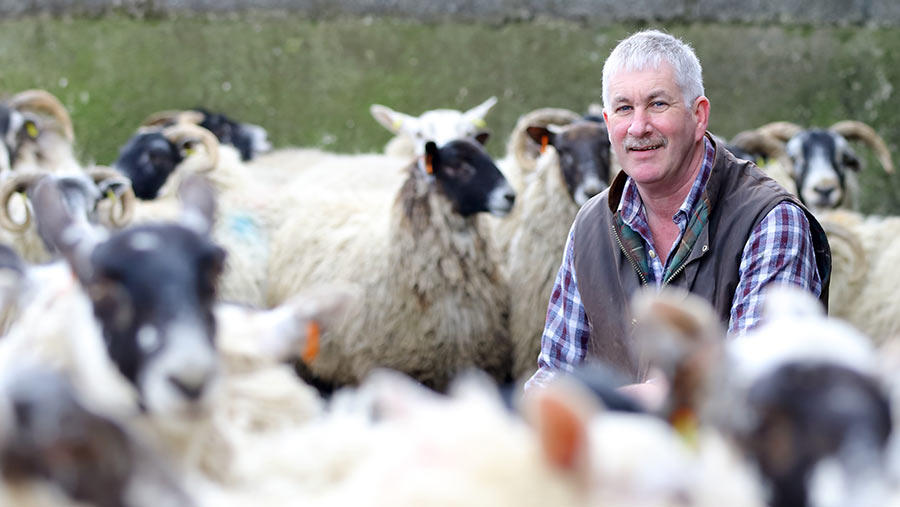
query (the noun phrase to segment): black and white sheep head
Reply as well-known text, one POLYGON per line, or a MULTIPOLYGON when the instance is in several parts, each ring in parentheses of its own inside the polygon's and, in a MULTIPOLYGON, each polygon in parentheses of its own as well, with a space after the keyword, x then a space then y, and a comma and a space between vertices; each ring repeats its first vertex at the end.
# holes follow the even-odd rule
MULTIPOLYGON (((211 188, 203 181, 205 190, 182 192, 186 209, 184 224, 145 225, 122 230, 101 242, 92 241, 69 214, 56 186, 41 181, 35 190, 34 201, 38 223, 71 265, 92 304, 94 314, 100 326, 108 355, 123 376, 135 386, 145 408, 155 414, 190 415, 201 412, 209 401, 218 373, 213 310, 218 279, 224 267, 225 251, 211 241, 208 235, 213 219, 214 208, 211 188), (191 196, 198 196, 199 205, 190 201, 191 196)), ((182 189, 189 187, 201 177, 185 180, 182 189)))
POLYGON ((136 196, 143 200, 151 200, 157 197, 159 191, 176 167, 184 161, 183 147, 177 146, 159 132, 147 132, 135 135, 120 149, 118 158, 114 163, 114 167, 130 179, 136 196))
POLYGON ((569 194, 579 207, 607 187, 610 176, 610 143, 605 123, 590 121, 577 121, 564 126, 529 126, 526 130, 529 136, 540 146, 549 145, 554 147, 558 154, 560 168, 569 194))
POLYGON ((858 173, 861 167, 860 160, 844 137, 830 130, 812 129, 797 134, 786 143, 786 150, 793 163, 793 177, 799 184, 799 196, 804 203, 815 209, 829 209, 839 207, 846 196, 848 174, 858 173))
POLYGON ((131 181, 135 196, 139 199, 150 200, 157 198, 160 191, 172 175, 193 152, 194 143, 198 142, 203 145, 209 158, 208 165, 214 168, 218 159, 218 142, 213 134, 206 129, 195 125, 178 124, 164 129, 140 132, 131 138, 120 150, 119 155, 112 167, 127 176, 131 181))
POLYGON ((244 161, 250 160, 262 153, 270 151, 272 147, 268 139, 268 133, 263 127, 253 124, 237 122, 223 114, 212 112, 202 108, 194 109, 204 116, 198 125, 212 132, 218 139, 220 143, 233 145, 238 151, 244 161))
POLYGON ((482 103, 464 112, 448 109, 439 109, 427 111, 418 117, 395 111, 383 105, 375 104, 370 107, 370 113, 378 122, 392 133, 410 138, 413 142, 415 156, 422 156, 425 152, 425 146, 427 142, 435 142, 439 147, 453 140, 475 135, 485 127, 484 118, 497 101, 496 97, 491 97, 482 103))
POLYGON ((487 212, 499 216, 504 216, 509 213, 515 200, 515 192, 494 163, 483 147, 488 135, 483 133, 474 138, 459 139, 452 141, 441 147, 434 142, 425 143, 424 170, 433 175, 440 189, 453 204, 454 210, 462 216, 469 216, 481 212, 487 212))

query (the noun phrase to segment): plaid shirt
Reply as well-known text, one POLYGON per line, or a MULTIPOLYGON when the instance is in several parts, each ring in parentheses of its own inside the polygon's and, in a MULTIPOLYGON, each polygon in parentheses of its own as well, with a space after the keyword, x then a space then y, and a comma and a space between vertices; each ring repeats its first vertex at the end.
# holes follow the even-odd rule
MULTIPOLYGON (((761 319, 762 289, 770 283, 787 283, 805 288, 819 296, 821 284, 816 267, 808 220, 802 210, 791 202, 785 201, 775 206, 753 230, 744 248, 739 269, 740 281, 735 290, 729 324, 729 334, 741 334, 755 326, 761 319)), ((633 252, 645 277, 659 288, 690 251, 697 236, 706 224, 709 208, 705 190, 713 166, 715 151, 708 139, 705 143, 706 151, 700 172, 682 205, 672 218, 680 231, 667 256, 667 261, 664 266, 654 248, 643 205, 633 179, 627 181, 618 210, 623 226, 623 245, 633 252)), ((526 389, 546 383, 558 370, 570 371, 585 359, 590 336, 588 320, 578 290, 573 261, 574 249, 573 230, 570 230, 562 263, 551 294, 538 362, 539 369, 526 385, 526 389)))

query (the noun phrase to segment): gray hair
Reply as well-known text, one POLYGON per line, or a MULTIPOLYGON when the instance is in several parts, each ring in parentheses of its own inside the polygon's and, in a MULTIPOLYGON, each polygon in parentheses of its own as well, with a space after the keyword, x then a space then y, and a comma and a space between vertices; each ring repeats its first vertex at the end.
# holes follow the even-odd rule
POLYGON ((602 98, 604 107, 609 112, 609 81, 614 73, 620 71, 636 71, 651 68, 658 68, 663 61, 668 62, 674 69, 676 82, 683 94, 686 105, 690 107, 696 99, 704 94, 701 65, 690 45, 670 35, 657 30, 645 30, 634 34, 623 40, 614 48, 604 65, 602 73, 602 98))

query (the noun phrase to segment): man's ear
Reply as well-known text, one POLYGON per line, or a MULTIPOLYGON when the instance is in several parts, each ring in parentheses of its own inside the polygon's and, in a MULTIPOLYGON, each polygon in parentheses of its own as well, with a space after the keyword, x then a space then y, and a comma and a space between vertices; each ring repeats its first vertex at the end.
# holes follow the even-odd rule
POLYGON ((696 141, 702 138, 708 128, 710 109, 710 103, 707 97, 700 95, 694 102, 692 112, 697 123, 696 141))

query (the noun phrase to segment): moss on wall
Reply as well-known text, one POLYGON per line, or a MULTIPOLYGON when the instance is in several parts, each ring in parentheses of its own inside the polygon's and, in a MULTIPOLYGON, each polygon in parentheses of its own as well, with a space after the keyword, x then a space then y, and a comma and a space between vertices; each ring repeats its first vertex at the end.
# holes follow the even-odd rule
MULTIPOLYGON (((423 24, 406 20, 360 18, 313 21, 297 15, 274 16, 270 14, 146 20, 112 16, 100 19, 30 18, 0 22, 0 92, 9 93, 32 87, 46 88, 60 97, 72 112, 82 158, 108 164, 143 117, 157 110, 203 105, 267 127, 275 145, 314 145, 342 151, 378 150, 391 136, 370 118, 367 107, 375 101, 412 114, 438 107, 468 108, 495 94, 501 100, 487 119, 496 137, 490 144, 493 155, 502 155, 505 139, 519 115, 537 107, 556 106, 582 110, 600 99, 600 68, 613 44, 639 26, 594 27, 558 22, 510 23, 499 26, 467 24, 423 24)), ((786 27, 719 24, 667 25, 663 28, 693 44, 704 66, 707 94, 713 104, 711 130, 726 137, 769 121, 788 120, 807 125, 826 125, 849 118, 865 121, 881 132, 894 152, 900 144, 900 124, 892 96, 900 76, 900 29, 786 27)), ((874 169, 863 172, 864 203, 867 211, 900 213, 900 183, 874 169)), ((878 166, 870 157, 869 170, 878 166)))

